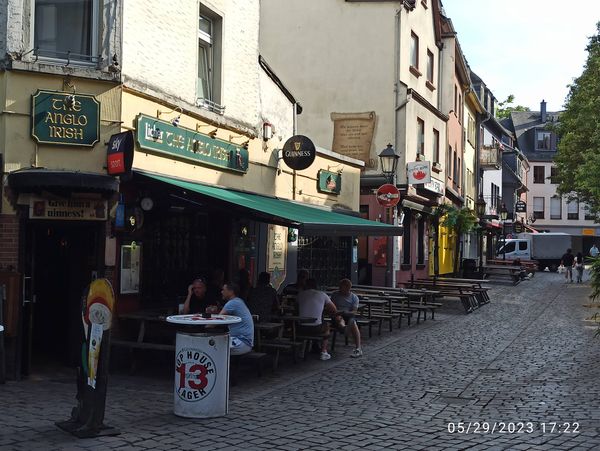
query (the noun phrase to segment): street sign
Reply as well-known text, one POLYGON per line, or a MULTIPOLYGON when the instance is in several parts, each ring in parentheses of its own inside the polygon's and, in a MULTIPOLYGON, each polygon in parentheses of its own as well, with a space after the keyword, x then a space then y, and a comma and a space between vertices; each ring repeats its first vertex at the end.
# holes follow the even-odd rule
POLYGON ((515 205, 515 211, 518 213, 526 213, 527 207, 526 203, 523 201, 517 201, 515 205))
POLYGON ((518 234, 523 233, 524 229, 523 224, 520 222, 515 222, 513 225, 513 229, 515 234, 518 234))
POLYGON ((399 203, 400 199, 400 195, 399 191, 395 185, 389 184, 384 184, 377 190, 376 197, 377 201, 381 206, 388 207, 394 207, 399 203))

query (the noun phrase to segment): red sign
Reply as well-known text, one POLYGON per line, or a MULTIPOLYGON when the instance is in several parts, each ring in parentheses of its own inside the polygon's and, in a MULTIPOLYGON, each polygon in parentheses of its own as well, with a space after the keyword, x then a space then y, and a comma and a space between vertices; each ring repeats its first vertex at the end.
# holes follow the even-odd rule
POLYGON ((119 133, 111 136, 109 142, 107 150, 107 170, 109 175, 120 175, 127 174, 131 169, 134 148, 133 133, 130 131, 119 133))
POLYGON ((399 203, 400 199, 400 195, 399 191, 395 185, 389 184, 383 184, 377 191, 376 197, 378 202, 381 206, 388 207, 394 207, 399 203))

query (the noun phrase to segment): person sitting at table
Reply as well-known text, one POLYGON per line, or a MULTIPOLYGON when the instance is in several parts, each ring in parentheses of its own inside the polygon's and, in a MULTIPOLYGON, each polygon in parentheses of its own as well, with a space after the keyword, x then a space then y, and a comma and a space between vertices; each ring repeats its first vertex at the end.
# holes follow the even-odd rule
POLYGON ((270 283, 270 274, 267 272, 261 272, 259 275, 256 287, 251 289, 248 298, 247 304, 252 314, 258 315, 260 321, 265 321, 279 310, 279 304, 276 290, 272 286, 270 283))
POLYGON ((357 295, 351 292, 352 282, 348 279, 342 279, 339 283, 339 290, 332 293, 331 298, 336 307, 337 311, 336 320, 337 324, 341 326, 346 325, 344 332, 347 333, 350 329, 356 347, 350 356, 354 358, 361 357, 363 354, 361 346, 361 340, 360 331, 355 320, 359 303, 359 299, 357 295))
POLYGON ((305 289, 307 280, 309 279, 309 274, 308 270, 304 269, 300 269, 297 273, 297 281, 294 283, 286 285, 283 290, 282 293, 283 296, 294 296, 305 289))
POLYGON ((211 313, 215 313, 219 311, 219 306, 217 302, 209 300, 207 297, 207 286, 203 278, 196 278, 188 287, 188 293, 184 303, 183 314, 198 313, 202 313, 206 312, 211 313))
POLYGON ((325 312, 333 316, 337 313, 336 308, 334 304, 326 293, 317 289, 317 283, 315 279, 311 278, 306 281, 305 289, 297 294, 297 302, 299 311, 299 315, 305 317, 316 318, 314 322, 303 324, 298 328, 299 335, 316 336, 322 337, 320 360, 329 360, 331 357, 327 350, 329 334, 329 322, 323 322, 322 316, 325 312))
POLYGON ((239 297, 240 291, 239 285, 235 283, 229 282, 223 285, 222 292, 223 301, 227 301, 219 314, 236 316, 241 318, 241 322, 229 325, 230 337, 230 350, 232 355, 246 354, 252 350, 254 339, 254 325, 251 313, 243 300, 239 297))

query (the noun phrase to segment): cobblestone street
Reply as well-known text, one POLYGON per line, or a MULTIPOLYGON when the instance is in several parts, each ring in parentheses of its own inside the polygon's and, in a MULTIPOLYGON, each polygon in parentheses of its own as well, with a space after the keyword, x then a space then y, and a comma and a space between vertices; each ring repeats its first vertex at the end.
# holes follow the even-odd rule
POLYGON ((588 285, 566 284, 558 274, 541 273, 517 286, 494 286, 491 303, 470 315, 451 310, 436 315, 436 320, 366 340, 363 359, 348 359, 351 348, 339 345, 336 356, 328 362, 312 361, 295 365, 286 362, 279 374, 241 381, 232 391, 228 417, 204 421, 180 419, 172 414, 171 378, 113 375, 109 382, 106 423, 122 430, 121 436, 79 440, 55 428, 54 421, 66 419, 74 404, 75 384, 70 378, 9 382, 0 388, 0 449, 261 449, 512 449, 600 449, 600 339, 594 339, 595 330, 584 320, 595 312, 587 307, 588 285), (476 431, 475 422, 489 422, 490 432, 476 431), (525 422, 514 431, 511 423, 525 422))

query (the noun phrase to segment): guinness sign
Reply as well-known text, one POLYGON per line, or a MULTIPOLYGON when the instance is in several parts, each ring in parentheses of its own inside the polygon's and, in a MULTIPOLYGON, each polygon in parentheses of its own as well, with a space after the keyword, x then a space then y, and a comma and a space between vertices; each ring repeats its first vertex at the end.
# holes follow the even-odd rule
POLYGON ((308 137, 301 135, 295 135, 288 139, 283 146, 283 160, 291 169, 298 170, 302 170, 311 166, 316 157, 316 149, 312 141, 308 137))

